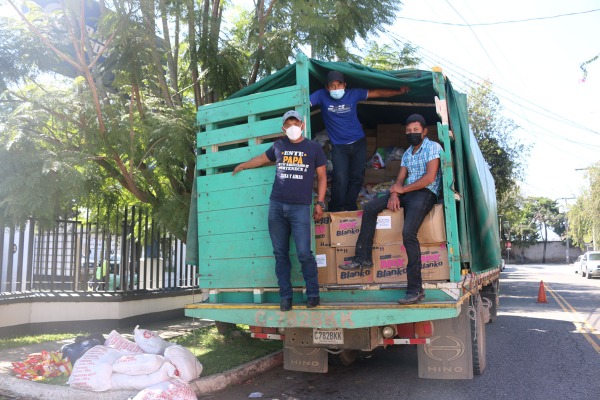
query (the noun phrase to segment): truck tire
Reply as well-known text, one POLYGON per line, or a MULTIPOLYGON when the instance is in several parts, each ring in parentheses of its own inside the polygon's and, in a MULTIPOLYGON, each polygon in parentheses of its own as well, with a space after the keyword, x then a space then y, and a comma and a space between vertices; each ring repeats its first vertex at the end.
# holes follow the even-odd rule
POLYGON ((486 311, 481 300, 481 296, 478 294, 472 297, 472 303, 469 307, 469 311, 471 330, 472 349, 473 369, 473 373, 476 375, 480 375, 484 372, 486 365, 486 334, 485 327, 486 311))
POLYGON ((352 364, 357 358, 359 351, 357 350, 344 349, 339 353, 335 354, 330 352, 328 358, 328 363, 331 365, 339 365, 346 366, 352 364))
POLYGON ((499 291, 500 281, 498 280, 487 286, 483 287, 481 294, 482 299, 484 307, 486 308, 489 314, 489 318, 486 322, 492 323, 497 319, 499 304, 499 291))

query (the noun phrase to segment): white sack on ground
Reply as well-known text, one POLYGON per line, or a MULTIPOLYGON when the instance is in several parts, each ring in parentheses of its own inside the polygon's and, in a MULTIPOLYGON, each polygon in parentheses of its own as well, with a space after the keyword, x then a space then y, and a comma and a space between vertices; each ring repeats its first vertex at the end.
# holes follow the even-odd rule
POLYGON ((129 353, 133 353, 135 354, 144 352, 137 344, 127 339, 120 335, 117 331, 113 330, 108 336, 105 341, 104 345, 112 348, 125 351, 129 353))
POLYGON ((145 375, 150 374, 156 371, 161 367, 165 360, 163 356, 158 355, 141 353, 142 354, 130 354, 122 356, 113 363, 113 372, 131 375, 145 375))
POLYGON ((71 387, 91 391, 105 391, 111 389, 111 376, 113 372, 113 363, 125 353, 105 346, 98 345, 94 347, 85 353, 82 357, 78 359, 74 366, 70 377, 67 382, 71 387))
POLYGON ((146 375, 140 375, 136 376, 118 373, 113 373, 109 380, 113 389, 122 390, 129 390, 133 389, 140 390, 161 382, 164 382, 176 376, 176 369, 174 365, 169 362, 164 362, 160 369, 153 373, 146 375))
POLYGON ((154 354, 158 354, 162 355, 167 347, 171 345, 171 344, 163 339, 156 333, 150 330, 144 329, 139 329, 139 325, 134 328, 134 339, 136 343, 144 352, 154 354))
POLYGON ((132 400, 162 400, 166 399, 173 400, 198 400, 193 388, 181 379, 177 378, 173 378, 173 379, 153 385, 139 392, 132 400))
POLYGON ((180 345, 174 345, 165 349, 164 355, 165 359, 173 364, 177 368, 179 375, 184 381, 189 382, 199 377, 203 369, 202 365, 190 350, 180 345))

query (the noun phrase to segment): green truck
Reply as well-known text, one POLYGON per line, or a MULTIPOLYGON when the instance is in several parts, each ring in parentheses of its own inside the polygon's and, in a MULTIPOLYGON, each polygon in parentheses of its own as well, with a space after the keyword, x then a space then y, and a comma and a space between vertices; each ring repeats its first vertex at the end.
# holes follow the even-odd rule
MULTIPOLYGON (((188 262, 198 265, 198 285, 206 295, 203 302, 186 305, 185 316, 215 320, 222 323, 247 324, 255 338, 281 340, 284 344, 284 369, 327 373, 329 361, 348 365, 362 352, 394 345, 417 345, 419 377, 435 379, 468 379, 484 371, 486 364, 485 323, 495 321, 498 308, 501 259, 494 181, 469 126, 466 96, 455 91, 441 71, 406 70, 382 71, 351 63, 319 61, 298 53, 296 62, 219 102, 201 107, 197 113, 197 175, 190 213, 187 252, 188 262), (368 136, 374 134, 383 144, 387 131, 376 128, 403 123, 409 114, 420 113, 432 124, 428 137, 442 144, 441 165, 443 180, 440 202, 443 212, 448 271, 445 279, 424 281, 426 298, 420 304, 401 306, 396 302, 404 293, 406 282, 381 283, 373 282, 349 284, 333 282, 320 284, 321 306, 307 309, 304 283, 296 256, 292 254, 292 281, 294 288, 294 308, 287 312, 280 312, 278 288, 274 270, 275 263, 267 225, 269 196, 275 173, 274 166, 262 167, 231 176, 234 166, 263 152, 281 135, 281 114, 293 108, 306 117, 306 135, 310 138, 324 126, 319 110, 310 108, 309 94, 324 86, 329 70, 343 71, 349 87, 376 88, 410 87, 409 94, 390 98, 367 100, 359 104, 358 112, 368 136)), ((404 136, 404 132, 395 130, 387 135, 404 136)))

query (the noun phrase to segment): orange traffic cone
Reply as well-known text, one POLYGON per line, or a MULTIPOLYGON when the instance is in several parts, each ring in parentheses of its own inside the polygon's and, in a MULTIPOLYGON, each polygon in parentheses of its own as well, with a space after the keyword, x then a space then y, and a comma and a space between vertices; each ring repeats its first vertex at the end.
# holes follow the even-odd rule
POLYGON ((545 293, 545 289, 543 281, 540 281, 540 285, 539 287, 537 303, 547 303, 546 295, 545 293))

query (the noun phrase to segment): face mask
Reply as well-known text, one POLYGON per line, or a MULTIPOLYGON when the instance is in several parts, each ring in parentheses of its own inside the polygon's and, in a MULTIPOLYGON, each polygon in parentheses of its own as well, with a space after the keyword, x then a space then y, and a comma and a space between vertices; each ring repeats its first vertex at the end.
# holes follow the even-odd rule
POLYGON ((345 90, 343 89, 339 89, 337 90, 332 90, 329 92, 331 97, 336 100, 342 98, 345 92, 345 90))
POLYGON ((409 144, 413 146, 415 146, 419 145, 422 141, 422 136, 421 138, 422 133, 414 133, 412 134, 407 134, 407 139, 409 144))
POLYGON ((285 132, 288 138, 292 141, 294 141, 300 138, 302 132, 301 128, 295 125, 292 126, 285 130, 285 132))

